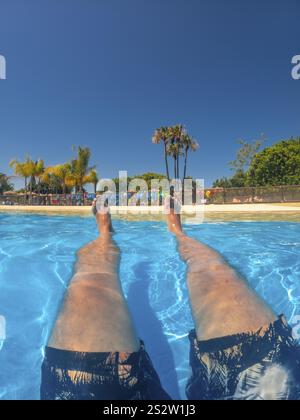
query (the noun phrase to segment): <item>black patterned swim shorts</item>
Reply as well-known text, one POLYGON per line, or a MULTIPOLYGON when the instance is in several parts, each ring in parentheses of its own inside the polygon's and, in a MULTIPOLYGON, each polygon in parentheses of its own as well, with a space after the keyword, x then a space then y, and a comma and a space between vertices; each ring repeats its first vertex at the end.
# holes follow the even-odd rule
POLYGON ((144 347, 142 342, 140 351, 135 353, 82 353, 46 348, 42 371, 41 400, 170 400, 169 395, 163 390, 158 376, 144 347))
POLYGON ((203 342, 199 342, 194 331, 190 333, 191 348, 190 359, 192 370, 192 376, 187 386, 187 397, 192 400, 300 400, 300 353, 299 346, 293 338, 291 329, 285 321, 284 317, 280 317, 275 323, 266 328, 259 331, 255 334, 242 334, 203 342))
MULTIPOLYGON (((285 321, 284 317, 280 317, 275 323, 254 333, 247 333, 201 342, 197 340, 195 330, 190 333, 191 350, 190 359, 192 374, 187 386, 187 397, 191 400, 300 400, 300 348, 293 338, 291 329, 285 321)), ((142 343, 139 353, 82 353, 46 348, 42 371, 41 400, 171 400, 162 387, 160 380, 142 343)))

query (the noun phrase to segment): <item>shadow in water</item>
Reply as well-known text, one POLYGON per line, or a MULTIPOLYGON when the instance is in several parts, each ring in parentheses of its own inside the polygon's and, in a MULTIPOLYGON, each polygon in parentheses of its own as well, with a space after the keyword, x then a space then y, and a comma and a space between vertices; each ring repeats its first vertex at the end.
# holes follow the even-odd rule
POLYGON ((128 295, 128 303, 134 320, 138 335, 145 343, 147 352, 148 352, 164 388, 170 395, 174 399, 180 399, 177 374, 176 374, 174 358, 169 344, 167 338, 164 334, 162 326, 151 306, 149 300, 149 285, 151 280, 149 277, 149 267, 152 265, 147 262, 141 262, 135 266, 134 272, 137 280, 131 286, 128 295))

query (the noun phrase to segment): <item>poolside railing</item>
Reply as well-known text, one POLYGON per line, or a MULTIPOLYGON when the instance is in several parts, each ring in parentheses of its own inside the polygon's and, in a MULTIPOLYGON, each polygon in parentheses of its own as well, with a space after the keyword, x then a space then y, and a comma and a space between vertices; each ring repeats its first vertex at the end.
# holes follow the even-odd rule
POLYGON ((205 193, 206 200, 208 204, 243 204, 266 203, 287 203, 300 202, 300 186, 273 186, 268 187, 255 187, 233 188, 224 189, 226 188, 207 189, 205 193))
POLYGON ((0 205, 32 206, 91 206, 95 195, 93 194, 69 194, 65 195, 59 194, 40 195, 36 194, 31 195, 29 194, 11 194, 6 195, 0 195, 0 205))
MULTIPOLYGON (((256 187, 234 188, 213 188, 205 190, 205 200, 207 204, 241 204, 264 203, 287 203, 300 202, 300 186, 277 186, 273 187, 256 187)), ((95 195, 86 193, 80 194, 66 194, 68 195, 56 194, 41 195, 35 194, 18 194, 11 193, 0 195, 0 205, 31 206, 91 206, 95 195)), ((194 192, 193 200, 196 202, 196 192, 194 192)))

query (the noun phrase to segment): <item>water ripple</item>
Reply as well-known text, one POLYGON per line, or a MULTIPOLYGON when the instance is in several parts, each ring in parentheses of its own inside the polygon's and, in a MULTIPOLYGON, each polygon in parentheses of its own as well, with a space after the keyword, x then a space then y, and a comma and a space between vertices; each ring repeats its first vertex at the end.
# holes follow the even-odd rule
MULTIPOLYGON (((97 232, 94 220, 90 218, 72 217, 58 217, 0 214, 0 221, 0 315, 5 315, 7 322, 7 338, 0 353, 0 399, 39 399, 40 369, 43 356, 43 350, 72 273, 76 252, 80 247, 96 238, 97 232)), ((167 390, 175 397, 184 397, 184 390, 190 371, 188 360, 189 353, 188 332, 193 326, 185 278, 187 269, 177 254, 176 240, 167 232, 164 223, 119 221, 114 223, 117 233, 115 238, 122 251, 121 280, 139 333, 145 341, 154 363, 167 390)), ((237 223, 231 222, 194 225, 187 228, 189 234, 219 251, 272 306, 278 314, 285 313, 289 320, 300 313, 300 224, 279 222, 256 223, 237 223)))

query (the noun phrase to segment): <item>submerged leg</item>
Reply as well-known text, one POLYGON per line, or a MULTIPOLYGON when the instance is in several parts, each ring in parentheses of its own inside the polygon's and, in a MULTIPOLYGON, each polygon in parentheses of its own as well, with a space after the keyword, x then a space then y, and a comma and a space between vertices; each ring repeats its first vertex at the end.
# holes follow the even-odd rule
POLYGON ((270 308, 235 270, 227 264, 220 254, 195 240, 186 236, 182 231, 179 216, 171 213, 168 217, 169 229, 177 236, 180 255, 187 264, 187 281, 190 297, 191 307, 196 329, 190 333, 192 375, 187 386, 188 399, 195 399, 271 400, 300 399, 300 354, 298 345, 293 339, 291 330, 283 318, 278 319, 270 308))
POLYGON ((120 252, 112 237, 110 214, 97 214, 97 220, 101 234, 99 238, 79 251, 74 275, 69 287, 65 301, 54 328, 48 345, 55 348, 80 352, 104 352, 121 351, 132 352, 137 351, 140 347, 123 293, 119 277, 120 252))
POLYGON ((41 400, 162 400, 170 398, 162 388, 159 378, 143 345, 137 338, 133 324, 123 293, 119 276, 120 252, 112 237, 112 226, 110 214, 99 214, 95 213, 101 234, 99 238, 79 251, 74 276, 70 284, 66 298, 51 335, 45 354, 42 369, 41 400))
POLYGON ((239 333, 255 331, 262 326, 267 325, 275 321, 276 317, 270 308, 250 287, 245 280, 240 277, 235 270, 226 263, 220 254, 207 246, 187 236, 182 231, 179 215, 171 214, 168 218, 169 229, 177 235, 179 251, 182 259, 186 262, 188 267, 187 280, 193 316, 195 323, 198 340, 207 340, 239 333))

